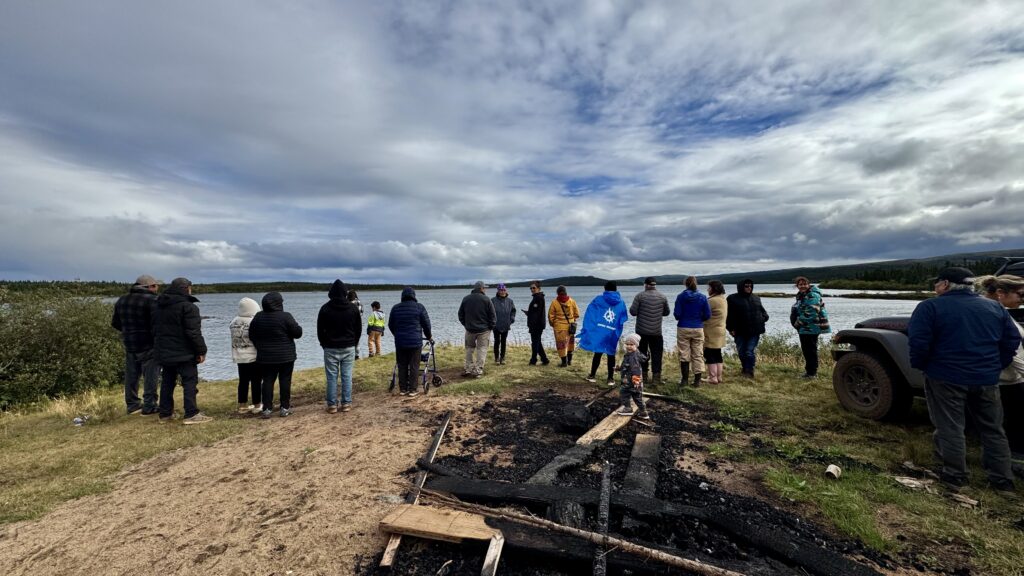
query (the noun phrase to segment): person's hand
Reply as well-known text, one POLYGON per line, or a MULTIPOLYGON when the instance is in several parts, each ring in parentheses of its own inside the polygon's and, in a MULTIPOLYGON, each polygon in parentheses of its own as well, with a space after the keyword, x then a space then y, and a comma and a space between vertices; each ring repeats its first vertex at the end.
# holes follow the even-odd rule
POLYGON ((197 364, 201 364, 204 363, 206 357, 205 353, 204 355, 199 355, 197 358, 197 364))

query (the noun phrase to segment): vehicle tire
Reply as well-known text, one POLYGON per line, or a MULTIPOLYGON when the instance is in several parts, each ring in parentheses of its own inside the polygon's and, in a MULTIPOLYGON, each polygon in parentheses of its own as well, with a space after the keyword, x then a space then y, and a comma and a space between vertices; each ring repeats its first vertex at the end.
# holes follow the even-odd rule
POLYGON ((848 352, 837 361, 833 371, 833 386, 837 397, 843 407, 860 416, 874 420, 898 419, 904 416, 910 408, 912 397, 906 383, 894 377, 884 363, 869 354, 862 352, 848 352))

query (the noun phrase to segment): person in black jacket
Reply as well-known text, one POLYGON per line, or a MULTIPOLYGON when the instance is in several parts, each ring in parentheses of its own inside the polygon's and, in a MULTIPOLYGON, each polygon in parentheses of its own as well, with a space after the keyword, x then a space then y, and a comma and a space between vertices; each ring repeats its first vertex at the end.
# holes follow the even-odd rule
POLYGON ((296 358, 295 339, 301 338, 303 332, 301 327, 290 313, 283 311, 283 296, 277 292, 269 292, 262 298, 262 311, 256 314, 250 324, 249 335, 257 350, 257 361, 260 365, 263 376, 262 385, 263 419, 271 418, 272 412, 274 383, 280 378, 280 417, 286 417, 292 413, 290 405, 290 392, 292 375, 296 358))
POLYGON ((465 358, 464 375, 482 377, 489 344, 490 336, 496 325, 496 314, 493 304, 486 296, 484 291, 487 286, 481 281, 477 281, 473 286, 471 293, 464 297, 458 311, 458 319, 465 329, 465 358))
POLYGON ((759 296, 753 294, 754 282, 750 279, 745 279, 737 284, 737 293, 727 296, 727 309, 726 328, 730 335, 734 338, 738 354, 742 367, 742 375, 753 379, 756 360, 756 348, 759 342, 760 335, 765 333, 765 326, 769 317, 761 302, 759 296))
POLYGON ((177 379, 180 374, 183 393, 185 424, 199 424, 213 420, 199 411, 197 404, 198 364, 204 363, 207 349, 201 330, 201 315, 195 303, 199 300, 191 295, 192 283, 186 278, 175 278, 170 285, 157 299, 157 313, 154 325, 154 351, 163 371, 159 401, 159 415, 161 423, 169 422, 173 417, 174 408, 173 393, 177 379))
POLYGON ((527 315, 527 325, 531 339, 531 354, 530 365, 537 365, 538 357, 543 365, 548 365, 549 361, 542 343, 542 336, 547 324, 545 297, 539 280, 531 282, 530 287, 532 298, 528 309, 522 311, 527 315))
POLYGON ((394 338, 396 349, 396 368, 401 394, 410 398, 417 396, 415 380, 422 352, 423 340, 432 340, 431 322, 425 307, 417 301, 414 289, 407 286, 402 290, 400 303, 393 306, 389 314, 388 327, 394 338))
POLYGON ((352 398, 352 373, 361 334, 361 318, 359 308, 350 299, 350 295, 354 293, 340 279, 336 279, 328 293, 329 301, 320 308, 317 320, 317 336, 324 353, 326 380, 326 396, 327 412, 333 414, 338 411, 337 383, 340 375, 341 383, 341 410, 345 412, 351 410, 352 398))
POLYGON ((147 275, 140 275, 127 294, 119 298, 115 304, 111 323, 112 327, 120 332, 125 350, 124 395, 128 414, 139 412, 144 415, 156 414, 158 402, 157 383, 161 369, 153 352, 153 322, 156 316, 158 282, 154 277, 147 275), (138 396, 138 387, 140 375, 144 383, 142 404, 138 396))

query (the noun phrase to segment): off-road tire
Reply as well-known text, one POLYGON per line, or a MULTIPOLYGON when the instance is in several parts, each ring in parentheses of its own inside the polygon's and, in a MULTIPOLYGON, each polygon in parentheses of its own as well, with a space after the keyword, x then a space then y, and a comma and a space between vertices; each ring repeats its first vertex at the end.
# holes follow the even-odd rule
POLYGON ((896 420, 905 416, 911 406, 912 396, 906 383, 894 376, 886 364, 868 353, 860 352, 849 352, 838 359, 833 371, 833 386, 837 397, 843 407, 859 416, 874 420, 896 420))

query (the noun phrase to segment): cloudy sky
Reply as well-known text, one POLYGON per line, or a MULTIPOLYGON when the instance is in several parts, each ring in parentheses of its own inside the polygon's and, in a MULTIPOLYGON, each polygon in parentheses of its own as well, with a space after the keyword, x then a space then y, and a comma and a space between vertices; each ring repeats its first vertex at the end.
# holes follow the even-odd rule
POLYGON ((287 279, 410 282, 498 281, 575 274, 621 277, 677 273, 714 273, 1024 247, 1024 12, 1017 1, 552 1, 214 1, 146 2, 3 0, 0 17, 0 279, 132 279, 141 272, 206 281, 287 279))

